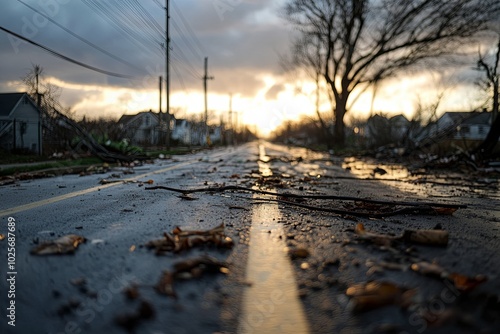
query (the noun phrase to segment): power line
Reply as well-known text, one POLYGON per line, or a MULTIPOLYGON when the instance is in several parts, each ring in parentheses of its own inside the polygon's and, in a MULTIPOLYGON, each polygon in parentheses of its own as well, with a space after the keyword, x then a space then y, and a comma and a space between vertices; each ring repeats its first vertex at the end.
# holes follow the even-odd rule
POLYGON ((55 21, 49 17, 33 7, 27 4, 21 0, 16 0, 25 6, 29 8, 46 19, 52 23, 86 44, 106 55, 122 63, 138 70, 144 73, 143 69, 142 69, 131 63, 103 49, 90 41, 68 29, 55 21))
POLYGON ((97 72, 111 76, 115 77, 126 78, 133 78, 133 76, 116 73, 108 71, 86 64, 69 57, 61 54, 56 51, 49 48, 29 39, 25 37, 0 26, 0 29, 12 35, 29 43, 38 47, 55 56, 72 63, 91 70, 97 72))
POLYGON ((198 77, 202 77, 201 76, 197 71, 196 67, 194 67, 184 53, 180 47, 178 47, 176 42, 174 41, 172 41, 173 46, 177 48, 172 51, 179 52, 180 54, 180 55, 188 67, 191 68, 192 71, 197 74, 198 77))
POLYGON ((202 54, 207 54, 207 53, 194 32, 191 27, 191 26, 184 16, 180 10, 176 5, 174 1, 173 3, 173 7, 177 14, 180 18, 184 26, 185 26, 189 33, 192 39, 193 39, 199 50, 202 54))
POLYGON ((195 50, 189 40, 185 38, 184 34, 180 27, 174 22, 176 21, 172 21, 174 28, 178 31, 181 38, 181 39, 191 52, 193 55, 199 59, 202 59, 201 55, 195 50))
POLYGON ((98 1, 92 0, 82 0, 86 5, 98 15, 105 20, 109 21, 119 32, 120 30, 130 37, 132 42, 141 48, 142 48, 145 53, 150 53, 152 49, 156 51, 161 57, 162 55, 160 45, 157 41, 145 38, 139 34, 135 31, 127 27, 127 25, 113 15, 114 11, 105 1, 103 6, 103 3, 98 1))

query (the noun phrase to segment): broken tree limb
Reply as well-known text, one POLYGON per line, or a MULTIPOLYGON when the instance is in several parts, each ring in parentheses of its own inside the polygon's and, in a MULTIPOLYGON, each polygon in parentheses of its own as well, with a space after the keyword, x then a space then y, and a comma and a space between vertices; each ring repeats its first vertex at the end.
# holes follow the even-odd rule
POLYGON ((282 204, 300 207, 315 211, 319 211, 333 213, 340 215, 347 216, 352 216, 368 218, 381 218, 403 214, 436 214, 436 211, 432 207, 426 206, 422 206, 420 207, 414 206, 396 209, 391 211, 381 212, 371 212, 328 208, 298 203, 284 200, 267 198, 252 198, 252 200, 259 201, 263 201, 276 202, 282 204))
POLYGON ((417 202, 395 201, 391 201, 377 200, 348 196, 324 195, 302 195, 287 193, 279 193, 239 186, 232 186, 212 187, 188 189, 181 189, 164 186, 155 186, 153 187, 146 187, 145 190, 165 190, 187 194, 198 192, 222 192, 234 190, 235 191, 243 191, 267 195, 278 196, 284 198, 312 199, 323 200, 341 200, 386 205, 396 205, 410 207, 416 207, 421 208, 425 207, 430 208, 438 208, 455 209, 466 208, 468 205, 458 204, 427 202, 417 202))

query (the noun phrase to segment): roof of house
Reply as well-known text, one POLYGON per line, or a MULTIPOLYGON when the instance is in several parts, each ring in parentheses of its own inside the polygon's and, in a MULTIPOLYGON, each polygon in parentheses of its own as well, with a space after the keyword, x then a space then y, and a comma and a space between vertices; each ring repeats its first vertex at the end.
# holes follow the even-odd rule
POLYGON ((19 101, 26 93, 0 93, 0 116, 9 116, 12 111, 18 103, 19 101))
POLYGON ((442 117, 448 117, 456 124, 481 125, 489 125, 491 114, 492 113, 483 111, 484 112, 448 112, 444 113, 442 117))
MULTIPOLYGON (((118 121, 118 123, 126 124, 130 122, 136 118, 141 117, 147 114, 150 114, 158 120, 158 113, 150 110, 149 111, 145 111, 139 112, 135 114, 126 114, 122 115, 118 121)), ((162 113, 161 116, 162 121, 166 121, 166 113, 162 113)), ((171 113, 170 118, 171 120, 175 120, 175 118, 171 113)))

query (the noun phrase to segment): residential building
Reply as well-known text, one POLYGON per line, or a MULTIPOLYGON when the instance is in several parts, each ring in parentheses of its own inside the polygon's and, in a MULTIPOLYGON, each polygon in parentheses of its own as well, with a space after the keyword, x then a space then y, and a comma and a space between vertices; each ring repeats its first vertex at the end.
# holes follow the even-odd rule
MULTIPOLYGON (((118 123, 124 133, 124 137, 128 139, 132 144, 149 146, 150 145, 156 145, 160 143, 160 127, 163 135, 166 135, 166 114, 161 114, 161 126, 160 123, 160 119, 159 114, 150 110, 131 115, 124 115, 119 119, 118 123)), ((175 124, 175 117, 170 114, 170 128, 172 132, 175 124)))
POLYGON ((27 93, 0 93, 0 147, 6 150, 17 150, 30 151, 38 154, 42 154, 42 113, 35 103, 27 93))

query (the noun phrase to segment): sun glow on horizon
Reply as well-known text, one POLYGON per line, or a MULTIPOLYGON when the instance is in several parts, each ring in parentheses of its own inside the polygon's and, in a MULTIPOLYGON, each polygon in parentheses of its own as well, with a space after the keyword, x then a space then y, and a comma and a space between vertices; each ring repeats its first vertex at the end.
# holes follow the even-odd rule
MULTIPOLYGON (((297 121, 304 116, 314 116, 316 112, 316 84, 310 80, 302 80, 295 82, 287 82, 281 77, 275 77, 269 74, 262 74, 256 76, 263 83, 261 88, 253 98, 237 92, 232 92, 232 126, 236 127, 249 126, 252 131, 257 130, 259 135, 268 136, 286 121, 297 121)), ((423 105, 435 102, 439 93, 443 91, 445 96, 440 106, 440 111, 455 111, 471 109, 476 96, 464 87, 442 88, 435 84, 436 80, 432 75, 422 74, 389 80, 379 87, 372 107, 372 92, 371 88, 362 94, 346 116, 346 121, 351 117, 366 119, 371 113, 402 114, 411 119, 419 100, 423 105)), ((159 111, 159 93, 157 89, 121 88, 98 85, 77 84, 63 81, 51 77, 47 81, 62 89, 61 100, 63 106, 71 107, 74 116, 79 120, 84 116, 92 118, 105 117, 117 119, 125 114, 132 114, 147 110, 159 111)), ((170 99, 171 113, 180 119, 198 114, 201 121, 204 115, 204 96, 201 90, 172 91, 170 99)), ((230 94, 208 93, 209 124, 218 124, 222 121, 228 128, 232 127, 229 122, 230 94)), ((323 87, 320 103, 320 111, 326 114, 331 112, 329 100, 323 87)), ((166 105, 163 91, 162 102, 162 111, 165 112, 166 105)))

